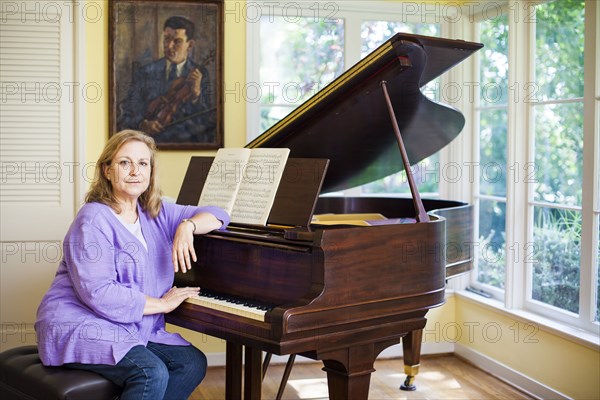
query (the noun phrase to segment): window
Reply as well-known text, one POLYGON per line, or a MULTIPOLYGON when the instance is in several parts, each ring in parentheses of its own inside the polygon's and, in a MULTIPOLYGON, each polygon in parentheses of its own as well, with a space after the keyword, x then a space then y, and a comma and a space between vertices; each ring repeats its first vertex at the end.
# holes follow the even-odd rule
POLYGON ((291 21, 283 16, 262 17, 260 24, 260 85, 261 89, 260 104, 260 132, 267 129, 324 87, 343 72, 344 68, 343 50, 344 46, 344 27, 343 20, 331 20, 308 17, 295 18, 291 21))
POLYGON ((598 180, 598 132, 594 130, 595 111, 585 111, 584 88, 590 82, 588 90, 595 90, 596 71, 592 68, 584 69, 585 40, 593 40, 592 34, 585 32, 585 0, 563 0, 540 3, 515 3, 509 6, 501 17, 478 22, 479 40, 487 46, 479 55, 480 87, 479 101, 474 108, 474 115, 479 124, 478 157, 480 178, 474 201, 479 208, 477 265, 472 284, 502 300, 507 292, 514 294, 507 300, 511 307, 520 306, 530 311, 585 328, 594 329, 593 321, 598 321, 599 290, 598 273, 598 185, 590 184, 598 180), (509 43, 518 43, 522 51, 509 51, 509 43), (588 153, 583 153, 588 142, 590 146, 588 153), (519 36, 510 40, 511 33, 519 36))
MULTIPOLYGON (((306 100, 397 32, 405 32, 439 37, 441 28, 438 21, 430 15, 431 22, 423 21, 423 17, 412 15, 410 19, 400 13, 402 9, 393 4, 371 3, 368 7, 352 1, 322 3, 298 2, 261 7, 262 15, 258 23, 249 24, 250 51, 260 55, 258 72, 249 65, 248 81, 253 83, 255 76, 259 75, 260 88, 257 102, 248 102, 249 141, 253 139, 281 119, 306 100)), ((421 193, 437 195, 439 178, 439 155, 435 154, 414 166, 413 173, 421 193)), ((387 193, 410 193, 405 171, 351 190, 358 194, 387 193)), ((439 79, 424 88, 424 94, 434 99, 438 97, 437 89, 440 85, 439 79)))
POLYGON ((535 43, 535 80, 537 87, 537 102, 532 103, 533 141, 533 162, 535 166, 536 179, 532 185, 533 193, 530 203, 533 208, 533 239, 535 258, 529 271, 531 282, 531 299, 575 314, 579 314, 581 234, 581 211, 583 167, 583 122, 584 50, 584 1, 574 0, 567 2, 553 2, 536 6, 535 43))
POLYGON ((480 53, 480 72, 479 76, 480 98, 476 113, 479 123, 479 191, 474 202, 478 205, 478 218, 479 230, 478 239, 479 247, 476 273, 478 281, 489 286, 488 290, 504 289, 505 283, 506 251, 506 232, 505 228, 506 208, 506 182, 507 148, 508 88, 508 16, 504 15, 498 18, 486 20, 480 24, 480 33, 479 40, 485 46, 480 53))

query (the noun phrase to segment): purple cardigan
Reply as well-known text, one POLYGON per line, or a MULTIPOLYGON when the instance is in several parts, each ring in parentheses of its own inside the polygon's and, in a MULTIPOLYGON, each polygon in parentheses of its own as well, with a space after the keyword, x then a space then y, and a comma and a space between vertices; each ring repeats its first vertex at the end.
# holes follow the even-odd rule
POLYGON ((144 315, 145 295, 159 298, 173 286, 174 273, 171 255, 172 242, 177 228, 182 219, 189 218, 202 211, 211 213, 223 222, 222 229, 229 223, 229 216, 221 208, 184 206, 164 202, 157 218, 152 218, 138 206, 141 228, 147 244, 148 250, 126 228, 117 218, 108 206, 100 203, 87 203, 81 208, 65 237, 63 244, 63 257, 51 286, 39 305, 35 326, 40 357, 44 365, 61 365, 65 363, 109 364, 113 365, 120 361, 127 352, 136 345, 145 345, 150 341, 158 343, 178 345, 190 345, 180 335, 166 332, 164 314, 144 315))

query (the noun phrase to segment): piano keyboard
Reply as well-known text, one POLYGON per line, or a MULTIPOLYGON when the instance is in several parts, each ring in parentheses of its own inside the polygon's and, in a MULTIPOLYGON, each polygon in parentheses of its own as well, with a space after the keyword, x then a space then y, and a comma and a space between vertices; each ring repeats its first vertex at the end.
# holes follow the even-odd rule
POLYGON ((252 300, 206 290, 201 290, 198 296, 191 297, 185 300, 187 302, 220 311, 264 322, 266 313, 272 309, 274 305, 264 303, 252 300))

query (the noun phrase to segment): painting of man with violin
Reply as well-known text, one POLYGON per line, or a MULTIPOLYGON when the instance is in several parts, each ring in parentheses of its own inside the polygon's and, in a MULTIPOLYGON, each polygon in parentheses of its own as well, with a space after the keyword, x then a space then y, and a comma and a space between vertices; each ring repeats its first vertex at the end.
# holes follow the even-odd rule
MULTIPOLYGON (((122 54, 122 69, 131 73, 122 80, 127 82, 127 87, 121 87, 121 82, 115 78, 116 97, 114 109, 115 115, 114 122, 115 132, 125 129, 139 130, 153 137, 161 149, 208 149, 222 147, 222 139, 220 111, 215 79, 217 70, 214 56, 217 51, 214 43, 209 43, 202 37, 206 30, 198 29, 198 22, 203 25, 210 23, 205 12, 196 22, 189 18, 190 12, 166 4, 162 7, 146 9, 134 16, 134 21, 126 27, 117 27, 116 32, 128 32, 137 37, 142 33, 160 30, 159 57, 147 61, 148 53, 152 53, 152 38, 143 36, 148 43, 145 48, 138 43, 134 46, 141 54, 137 57, 117 49, 113 49, 117 57, 122 54), (202 42, 213 50, 198 48, 202 42), (127 69, 129 60, 131 60, 131 67, 127 69), (164 15, 163 22, 157 21, 164 15), (208 70, 211 65, 213 71, 208 70)), ((193 7, 188 3, 180 3, 179 7, 193 7)), ((139 8, 143 5, 132 3, 139 8)), ((127 38, 121 42, 129 43, 127 38)), ((198 7, 204 3, 195 3, 198 7)), ((132 6, 130 1, 126 7, 132 6)))

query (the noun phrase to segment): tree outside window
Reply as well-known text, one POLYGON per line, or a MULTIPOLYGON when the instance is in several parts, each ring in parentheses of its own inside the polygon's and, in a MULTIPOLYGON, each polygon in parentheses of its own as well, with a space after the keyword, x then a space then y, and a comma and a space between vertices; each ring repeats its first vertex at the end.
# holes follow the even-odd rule
POLYGON ((480 40, 484 45, 480 57, 480 105, 477 111, 479 118, 479 177, 479 193, 477 197, 479 224, 476 273, 478 282, 499 289, 505 288, 506 249, 506 223, 507 163, 508 89, 508 18, 506 14, 500 17, 483 21, 480 25, 480 40))
POLYGON ((574 313, 579 313, 581 242, 581 212, 583 165, 584 19, 584 0, 563 0, 543 4, 536 7, 536 47, 535 68, 538 104, 533 106, 535 130, 534 151, 536 174, 533 196, 534 211, 533 216, 533 237, 536 253, 532 271, 532 299, 574 313))
POLYGON ((344 24, 342 19, 335 20, 309 17, 297 18, 292 21, 284 17, 266 16, 261 19, 260 28, 261 53, 260 68, 260 112, 261 116, 260 125, 261 132, 266 130, 324 87, 344 71, 344 24))

